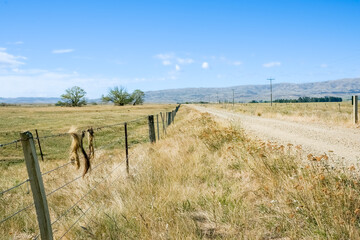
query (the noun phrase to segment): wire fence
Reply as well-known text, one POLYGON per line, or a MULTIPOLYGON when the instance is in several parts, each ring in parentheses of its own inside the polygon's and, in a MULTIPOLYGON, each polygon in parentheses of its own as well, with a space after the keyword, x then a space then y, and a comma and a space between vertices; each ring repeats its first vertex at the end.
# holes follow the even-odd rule
MULTIPOLYGON (((68 142, 69 133, 60 133, 49 135, 39 136, 36 129, 36 137, 32 137, 31 133, 29 138, 17 140, 8 143, 0 144, 0 149, 21 142, 23 146, 23 155, 22 159, 25 159, 28 173, 28 178, 5 189, 0 189, 0 201, 4 203, 0 209, 0 226, 4 229, 8 226, 16 225, 17 216, 26 212, 29 217, 32 221, 28 224, 34 237, 34 231, 37 232, 34 239, 38 239, 39 237, 52 239, 52 226, 59 223, 63 218, 65 221, 70 213, 74 214, 76 207, 81 210, 81 214, 77 217, 75 221, 59 235, 58 239, 62 239, 73 229, 83 216, 85 216, 94 205, 96 201, 92 201, 89 197, 101 184, 106 182, 121 166, 126 167, 127 173, 129 173, 129 160, 135 153, 128 153, 135 145, 147 142, 155 142, 166 134, 166 128, 173 122, 180 105, 178 105, 174 111, 160 114, 156 114, 156 121, 153 115, 145 116, 125 122, 91 128, 94 133, 95 138, 91 140, 95 150, 92 157, 91 162, 96 164, 90 168, 90 174, 85 175, 83 174, 79 175, 72 169, 67 169, 76 163, 71 161, 55 166, 50 161, 40 162, 36 156, 41 155, 42 159, 45 154, 45 160, 62 159, 68 159, 69 140, 68 142), (84 192, 71 206, 57 206, 57 204, 53 204, 53 197, 57 201, 59 197, 65 197, 56 193, 67 188, 77 182, 79 183, 75 187, 84 192), (46 209, 40 209, 40 211, 48 214, 48 226, 40 221, 38 202, 45 200, 46 209), (29 159, 33 159, 35 166, 39 168, 39 175, 33 175, 29 169, 29 159), (35 181, 39 181, 39 188, 44 192, 43 196, 38 197, 33 185, 35 181), (80 203, 84 203, 87 199, 93 202, 84 212, 80 206, 80 203), (115 161, 112 156, 115 152, 122 155, 122 161, 115 161), (50 215, 56 216, 54 221, 50 222, 50 215), (109 164, 114 164, 112 170, 109 170, 109 164), (37 228, 35 218, 37 214, 38 225, 37 228), (44 228, 51 232, 46 235, 44 228), (33 150, 26 152, 27 146, 33 150), (42 153, 41 146, 46 152, 46 154, 42 153), (27 186, 27 189, 20 190, 25 186, 27 186), (39 149, 34 149, 36 144, 39 149), (61 138, 67 136, 67 140, 61 138), (85 181, 79 182, 80 178, 85 181), (60 208, 63 210, 56 210, 60 208)), ((84 147, 87 142, 89 147, 88 151, 91 152, 90 140, 80 146, 84 147)), ((124 175, 121 171, 112 182, 124 175)), ((89 132, 90 128, 78 132, 82 133, 89 132)), ((0 233, 6 234, 5 230, 0 233)))

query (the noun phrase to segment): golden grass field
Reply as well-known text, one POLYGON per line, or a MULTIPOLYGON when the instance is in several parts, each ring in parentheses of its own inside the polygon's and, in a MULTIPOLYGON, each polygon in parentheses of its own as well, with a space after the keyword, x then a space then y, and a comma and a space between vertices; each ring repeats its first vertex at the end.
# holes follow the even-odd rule
POLYGON ((272 108, 270 103, 243 103, 245 104, 238 103, 234 104, 234 108, 231 103, 223 104, 211 104, 208 106, 230 110, 240 113, 265 117, 270 118, 284 119, 285 120, 307 122, 315 122, 336 125, 346 126, 350 127, 353 126, 352 115, 353 107, 350 100, 345 102, 315 103, 273 103, 272 108))
MULTIPOLYGON (((130 176, 126 174, 122 148, 97 149, 93 166, 99 163, 104 163, 76 182, 48 196, 51 220, 59 219, 53 226, 54 236, 58 239, 76 222, 73 228, 65 235, 64 239, 360 239, 360 190, 357 169, 329 169, 326 164, 327 159, 319 157, 308 160, 299 146, 279 146, 247 136, 241 128, 233 123, 215 118, 207 114, 202 114, 183 105, 178 113, 174 123, 167 130, 167 135, 154 145, 146 142, 132 146, 130 153, 130 176), (87 196, 68 211, 83 195, 87 196)), ((33 208, 0 225, 0 238, 5 239, 29 239, 38 233, 35 212, 33 208)), ((69 111, 65 121, 70 124, 83 126, 98 125, 96 121, 80 120, 70 121, 81 112, 86 116, 87 109, 97 119, 107 120, 109 115, 109 123, 118 121, 115 108, 110 106, 97 106, 78 109, 54 109, 60 111, 69 111)), ((27 195, 27 187, 25 185, 8 194, 0 196, 1 202, 0 216, 25 206, 32 201, 31 193, 27 195)), ((48 193, 81 174, 70 165, 56 172, 44 176, 45 187, 48 193)), ((16 164, 1 168, 2 184, 14 176, 26 175, 25 169, 16 164)), ((155 106, 145 105, 137 108, 132 107, 120 108, 119 112, 125 111, 136 112, 139 116, 165 109, 164 105, 155 106)), ((51 169, 65 159, 41 162, 43 169, 51 169)), ((58 113, 53 121, 59 123, 64 132, 69 126, 61 123, 66 114, 58 113)), ((51 129, 53 124, 45 123, 41 124, 34 120, 32 127, 51 129)), ((47 112, 46 108, 27 109, 30 115, 33 110, 47 112)), ((51 119, 52 113, 45 114, 51 119)), ((19 109, 19 114, 25 111, 19 109)))

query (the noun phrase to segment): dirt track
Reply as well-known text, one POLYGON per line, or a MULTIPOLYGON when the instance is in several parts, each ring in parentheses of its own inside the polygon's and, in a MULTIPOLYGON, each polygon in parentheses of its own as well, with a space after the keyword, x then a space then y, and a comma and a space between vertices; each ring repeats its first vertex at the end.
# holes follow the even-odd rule
POLYGON ((225 110, 221 110, 198 106, 192 106, 196 109, 202 112, 207 112, 221 118, 228 119, 235 122, 239 122, 240 124, 248 134, 263 140, 272 141, 283 144, 288 144, 301 145, 305 152, 317 155, 326 153, 335 162, 333 163, 348 165, 358 165, 360 161, 360 129, 353 129, 310 123, 303 123, 272 119, 229 112, 225 110))

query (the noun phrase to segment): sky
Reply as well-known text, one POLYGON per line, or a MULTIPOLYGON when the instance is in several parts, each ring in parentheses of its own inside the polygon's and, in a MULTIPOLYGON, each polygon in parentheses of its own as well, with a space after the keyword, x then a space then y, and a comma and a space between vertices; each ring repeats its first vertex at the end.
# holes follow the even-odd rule
POLYGON ((139 1, 135 0, 113 1, 66 1, 0 0, 0 97, 58 97, 72 86, 79 86, 85 90, 88 98, 99 98, 115 86, 123 86, 130 92, 138 88, 144 91, 193 87, 226 87, 255 84, 268 84, 267 78, 275 78, 274 83, 301 83, 360 77, 360 0, 239 0, 235 1, 223 0, 139 1))

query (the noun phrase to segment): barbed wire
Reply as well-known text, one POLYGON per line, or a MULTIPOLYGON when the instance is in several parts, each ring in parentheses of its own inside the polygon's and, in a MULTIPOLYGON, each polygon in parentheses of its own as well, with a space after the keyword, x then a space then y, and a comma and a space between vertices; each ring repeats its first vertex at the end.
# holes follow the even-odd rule
POLYGON ((15 144, 21 141, 20 139, 16 140, 15 140, 11 142, 0 144, 0 147, 4 147, 10 145, 15 144))

